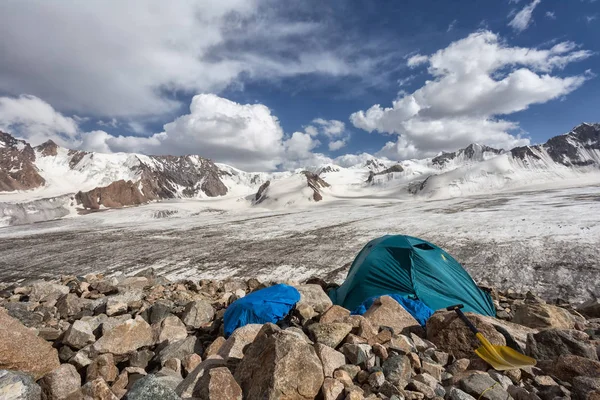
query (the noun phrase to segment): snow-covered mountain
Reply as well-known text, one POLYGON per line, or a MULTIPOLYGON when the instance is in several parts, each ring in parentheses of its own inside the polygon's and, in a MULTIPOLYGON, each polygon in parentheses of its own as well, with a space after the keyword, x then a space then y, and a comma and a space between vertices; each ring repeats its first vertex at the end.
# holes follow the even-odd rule
POLYGON ((375 158, 348 168, 330 164, 292 171, 269 173, 250 173, 194 155, 182 156, 150 156, 126 153, 106 154, 64 149, 50 141, 36 147, 0 131, 0 225, 33 222, 63 217, 78 211, 120 207, 167 199, 221 199, 239 207, 283 208, 352 198, 373 199, 409 198, 413 197, 440 198, 482 193, 600 174, 600 124, 581 124, 566 134, 554 137, 540 145, 520 147, 505 151, 477 144, 449 153, 443 153, 434 158, 396 162, 375 158))

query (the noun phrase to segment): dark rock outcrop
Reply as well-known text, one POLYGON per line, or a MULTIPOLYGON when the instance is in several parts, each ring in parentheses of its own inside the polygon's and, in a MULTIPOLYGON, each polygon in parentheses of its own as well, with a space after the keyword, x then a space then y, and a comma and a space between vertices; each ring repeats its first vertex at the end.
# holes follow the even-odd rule
POLYGON ((44 185, 45 181, 40 175, 35 164, 36 155, 34 149, 25 141, 16 139, 7 133, 0 131, 0 192, 4 191, 25 190, 34 189, 44 185))
POLYGON ((98 209, 102 206, 109 208, 118 208, 126 206, 137 205, 142 204, 150 200, 154 199, 154 197, 147 197, 138 189, 138 185, 131 181, 118 180, 105 187, 99 187, 87 192, 78 192, 75 197, 78 203, 87 209, 98 209))
POLYGON ((497 155, 502 153, 504 150, 497 149, 484 145, 473 143, 463 149, 453 152, 448 153, 444 153, 432 159, 432 164, 436 166, 443 167, 447 163, 457 158, 461 158, 467 161, 480 161, 484 160, 484 154, 489 153, 497 155))

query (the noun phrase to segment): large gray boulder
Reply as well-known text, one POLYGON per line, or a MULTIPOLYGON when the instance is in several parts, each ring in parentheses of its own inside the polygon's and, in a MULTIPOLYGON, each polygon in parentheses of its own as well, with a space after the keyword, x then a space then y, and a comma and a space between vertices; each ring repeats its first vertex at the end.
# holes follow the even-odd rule
POLYGON ((272 324, 265 324, 254 341, 248 348, 235 373, 235 377, 242 389, 245 399, 292 400, 301 400, 314 399, 319 392, 324 380, 322 365, 313 347, 297 336, 283 330, 272 324))
POLYGON ((140 317, 135 319, 129 320, 117 326, 105 334, 97 341, 92 346, 93 350, 100 354, 107 353, 111 353, 115 355, 125 355, 145 346, 151 346, 154 342, 153 332, 149 324, 140 317))
POLYGON ((153 375, 148 375, 136 381, 126 395, 125 400, 179 400, 180 398, 173 389, 163 383, 153 375))
POLYGON ((6 400, 41 400, 41 389, 29 375, 21 372, 16 371, 0 370, 0 398, 6 400))
POLYGON ((329 309, 333 304, 331 300, 323 290, 321 286, 316 284, 305 284, 296 286, 296 288, 300 293, 301 298, 297 305, 298 306, 305 304, 311 306, 314 311, 318 313, 322 313, 329 309))
POLYGON ((184 312, 182 316, 183 323, 188 327, 197 329, 210 323, 213 319, 215 314, 214 310, 212 306, 209 302, 202 300, 198 300, 188 303, 185 307, 184 312))
POLYGON ((47 374, 39 381, 43 392, 43 399, 50 400, 62 400, 67 398, 72 393, 78 390, 81 386, 81 377, 74 366, 70 364, 62 364, 60 367, 47 374))
POLYGON ((588 358, 594 360, 598 360, 595 346, 586 341, 588 338, 586 334, 582 332, 574 330, 566 330, 548 329, 537 333, 528 335, 527 348, 527 354, 538 360, 553 360, 564 354, 571 354, 588 358))
POLYGON ((62 296, 67 294, 71 291, 68 286, 47 282, 37 282, 32 285, 29 297, 30 302, 49 302, 58 300, 62 296))

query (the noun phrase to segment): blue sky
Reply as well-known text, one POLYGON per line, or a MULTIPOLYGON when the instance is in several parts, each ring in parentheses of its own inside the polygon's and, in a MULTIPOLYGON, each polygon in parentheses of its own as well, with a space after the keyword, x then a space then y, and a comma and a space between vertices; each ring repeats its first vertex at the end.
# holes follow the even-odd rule
POLYGON ((195 153, 247 169, 266 170, 293 168, 327 162, 352 164, 372 155, 397 160, 432 156, 441 151, 452 151, 474 141, 502 147, 539 143, 584 121, 597 122, 600 96, 599 65, 600 0, 401 1, 316 1, 278 2, 270 0, 190 1, 168 6, 157 1, 131 1, 125 6, 118 1, 56 2, 29 0, 0 4, 0 52, 7 55, 0 68, 0 127, 36 143, 50 138, 65 146, 105 152, 128 151, 157 154, 195 153))

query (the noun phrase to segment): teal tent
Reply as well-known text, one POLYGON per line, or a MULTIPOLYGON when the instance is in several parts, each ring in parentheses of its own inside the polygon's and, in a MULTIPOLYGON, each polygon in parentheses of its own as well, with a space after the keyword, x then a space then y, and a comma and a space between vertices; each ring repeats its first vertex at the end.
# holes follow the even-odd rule
POLYGON ((329 295, 334 303, 352 311, 365 300, 375 296, 394 294, 420 300, 427 306, 435 311, 459 303, 464 304, 464 312, 473 312, 484 315, 495 316, 495 308, 490 295, 478 288, 472 278, 457 261, 442 249, 424 240, 404 235, 388 235, 371 241, 363 248, 354 261, 343 284, 339 287, 330 291, 329 295))

